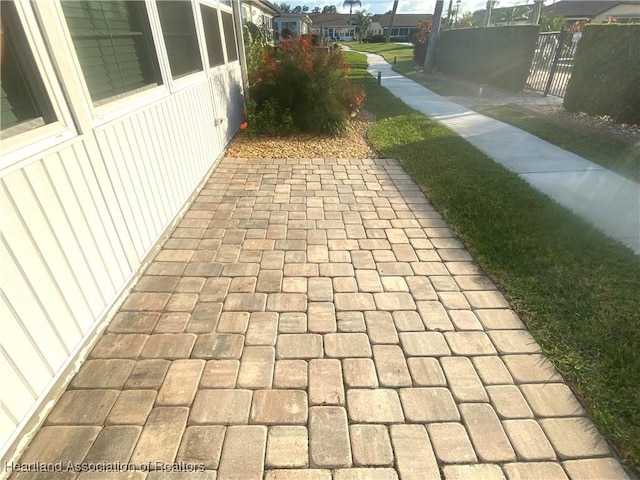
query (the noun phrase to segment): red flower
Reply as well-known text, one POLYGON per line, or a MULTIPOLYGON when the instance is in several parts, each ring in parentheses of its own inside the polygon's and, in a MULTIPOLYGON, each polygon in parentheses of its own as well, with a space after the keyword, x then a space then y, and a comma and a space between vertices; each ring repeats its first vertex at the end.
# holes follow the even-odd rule
POLYGON ((248 123, 246 121, 244 122, 240 125, 240 129, 243 130, 244 130, 248 127, 248 123))

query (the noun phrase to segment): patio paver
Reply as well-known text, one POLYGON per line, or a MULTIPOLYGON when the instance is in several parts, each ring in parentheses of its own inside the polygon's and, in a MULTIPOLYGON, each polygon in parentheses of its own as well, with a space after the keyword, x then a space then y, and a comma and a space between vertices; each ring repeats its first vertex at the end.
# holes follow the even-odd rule
MULTIPOLYGON (((401 166, 393 160, 225 159, 220 163, 181 222, 153 260, 92 353, 22 457, 22 462, 122 462, 144 470, 111 474, 107 478, 174 478, 347 480, 351 479, 566 478, 605 474, 612 480, 628 477, 575 398, 491 281, 485 276, 401 166), (204 220, 205 229, 189 227, 192 219, 204 220), (183 474, 170 477, 164 469, 182 470, 183 474)), ((64 479, 98 478, 95 473, 68 472, 64 479)))

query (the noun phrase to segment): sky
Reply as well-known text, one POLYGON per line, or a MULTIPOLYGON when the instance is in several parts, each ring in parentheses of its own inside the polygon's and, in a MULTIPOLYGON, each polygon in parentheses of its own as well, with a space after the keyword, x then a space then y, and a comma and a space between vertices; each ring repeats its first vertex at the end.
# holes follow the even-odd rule
MULTIPOLYGON (((399 0, 398 9, 398 13, 428 13, 433 14, 435 7, 435 0, 399 0)), ((288 1, 284 0, 271 0, 275 3, 280 3, 284 1, 294 7, 298 5, 305 5, 312 9, 317 6, 321 8, 326 5, 336 5, 339 13, 348 13, 348 8, 342 8, 342 0, 333 1, 329 0, 288 1)), ((384 13, 392 9, 393 4, 393 0, 362 0, 362 9, 370 13, 384 13)), ((462 0, 459 9, 459 13, 467 11, 471 12, 485 8, 486 0, 462 0)), ((533 3, 533 1, 521 0, 500 0, 497 5, 499 7, 505 7, 533 3)), ((447 12, 449 0, 444 0, 444 11, 447 12)), ((456 4, 454 0, 453 7, 455 9, 456 4)), ((553 3, 547 0, 546 4, 553 3)))

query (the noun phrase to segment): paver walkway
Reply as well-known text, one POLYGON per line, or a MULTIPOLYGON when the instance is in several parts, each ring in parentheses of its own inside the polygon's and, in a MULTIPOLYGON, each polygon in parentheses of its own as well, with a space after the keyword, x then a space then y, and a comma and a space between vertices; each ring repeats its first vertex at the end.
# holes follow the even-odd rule
MULTIPOLYGON (((61 473, 56 479, 231 479, 306 480, 557 479, 624 479, 628 477, 571 392, 499 292, 480 269, 408 175, 394 160, 248 160, 227 158, 222 161, 184 217, 161 248, 22 457, 21 462, 128 465, 159 470, 128 473, 61 473), (180 473, 161 471, 170 468, 203 472, 180 473)), ((14 478, 55 478, 22 474, 14 478)))
POLYGON ((534 187, 581 216, 607 234, 628 246, 640 255, 640 185, 583 158, 553 145, 517 128, 481 114, 440 96, 421 85, 392 70, 392 66, 377 54, 365 53, 369 64, 368 71, 375 76, 381 71, 383 86, 409 106, 449 127, 481 151, 509 170, 517 174, 534 187))

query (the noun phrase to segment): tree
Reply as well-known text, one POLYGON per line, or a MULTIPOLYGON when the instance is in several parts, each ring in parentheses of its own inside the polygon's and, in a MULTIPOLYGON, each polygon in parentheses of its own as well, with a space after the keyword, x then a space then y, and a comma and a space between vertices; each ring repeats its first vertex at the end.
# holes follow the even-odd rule
POLYGON ((337 10, 336 6, 332 5, 331 6, 327 6, 323 7, 322 12, 323 14, 336 13, 337 13, 337 10))
POLYGON ((352 10, 354 5, 359 7, 363 6, 360 0, 344 0, 343 5, 343 7, 349 6, 349 16, 348 25, 351 25, 352 10))
POLYGON ((361 10, 363 11, 357 11, 355 15, 355 23, 357 27, 358 31, 358 35, 359 41, 361 44, 363 36, 366 32, 372 23, 373 15, 366 12, 367 11, 361 10))
POLYGON ((463 13, 461 18, 459 18, 457 24, 456 28, 470 28, 476 26, 476 21, 472 13, 468 11, 463 13))
POLYGON ((389 43, 390 41, 391 31, 392 31, 396 13, 398 5, 398 0, 394 0, 392 12, 391 13, 390 24, 389 24, 386 36, 385 43, 389 43))
POLYGON ((566 21, 564 17, 551 15, 544 12, 540 14, 539 24, 541 27, 541 31, 545 32, 550 31, 561 31, 566 21))
POLYGON ((312 11, 310 12, 313 14, 320 14, 321 12, 321 11, 320 7, 316 7, 318 6, 314 7, 312 11))
POLYGON ((291 10, 291 5, 284 2, 274 5, 283 13, 291 13, 292 9, 291 10))

